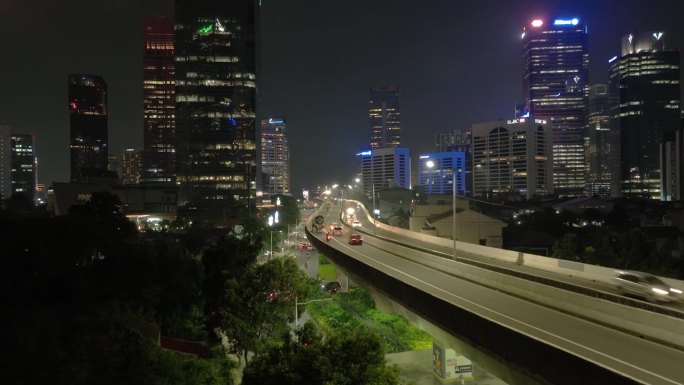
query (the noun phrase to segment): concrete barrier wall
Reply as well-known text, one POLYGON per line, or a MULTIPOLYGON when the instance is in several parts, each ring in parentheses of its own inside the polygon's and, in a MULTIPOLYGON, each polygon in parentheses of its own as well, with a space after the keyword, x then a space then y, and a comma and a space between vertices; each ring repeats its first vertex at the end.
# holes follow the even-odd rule
POLYGON ((546 285, 447 259, 391 243, 371 238, 366 240, 368 244, 402 256, 407 259, 444 272, 454 276, 466 279, 518 297, 524 298, 548 307, 554 308, 600 323, 673 346, 684 347, 684 320, 640 309, 637 309, 546 285))
MULTIPOLYGON (((484 257, 512 263, 519 263, 522 255, 523 265, 568 276, 576 277, 592 281, 609 283, 615 275, 616 268, 598 266, 531 254, 466 243, 456 241, 456 247, 458 255, 464 257, 470 254, 480 257, 484 257)), ((439 246, 453 248, 453 240, 416 232, 391 226, 377 221, 377 227, 402 237, 427 242, 439 246)), ((684 280, 679 280, 663 277, 659 277, 673 287, 684 290, 684 280)), ((373 218, 360 202, 355 202, 363 208, 369 221, 373 222, 373 218)))

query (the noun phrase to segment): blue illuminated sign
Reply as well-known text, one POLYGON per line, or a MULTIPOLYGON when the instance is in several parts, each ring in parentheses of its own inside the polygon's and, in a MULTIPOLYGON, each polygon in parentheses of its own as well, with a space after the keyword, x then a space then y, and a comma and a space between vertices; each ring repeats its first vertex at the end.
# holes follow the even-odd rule
POLYGON ((554 21, 554 25, 559 26, 572 25, 574 26, 578 24, 579 23, 579 19, 577 18, 573 18, 571 19, 555 19, 554 21))
POLYGON ((358 156, 360 155, 363 156, 369 156, 371 155, 371 151, 369 150, 367 151, 366 151, 359 153, 355 154, 358 156))
POLYGON ((268 122, 270 123, 268 124, 283 124, 284 122, 284 120, 282 119, 278 119, 270 118, 268 122))

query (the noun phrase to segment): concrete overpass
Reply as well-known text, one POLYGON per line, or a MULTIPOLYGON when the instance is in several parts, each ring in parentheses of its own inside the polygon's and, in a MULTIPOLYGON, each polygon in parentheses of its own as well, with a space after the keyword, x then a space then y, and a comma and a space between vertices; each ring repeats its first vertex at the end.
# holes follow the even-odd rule
MULTIPOLYGON (((684 313, 676 308, 667 308, 624 297, 602 290, 601 282, 613 275, 613 269, 568 265, 559 265, 559 260, 476 245, 457 244, 456 260, 451 258, 451 240, 433 239, 418 233, 406 234, 400 229, 373 226, 371 217, 361 215, 365 240, 362 246, 348 246, 346 235, 326 242, 323 233, 313 234, 307 230, 307 236, 316 247, 360 283, 378 295, 386 297, 400 309, 441 329, 483 352, 492 361, 500 364, 493 373, 511 384, 547 383, 562 384, 617 384, 621 383, 684 384, 684 369, 680 366, 684 361, 684 313)), ((331 209, 328 222, 341 222, 339 215, 341 206, 331 209)))

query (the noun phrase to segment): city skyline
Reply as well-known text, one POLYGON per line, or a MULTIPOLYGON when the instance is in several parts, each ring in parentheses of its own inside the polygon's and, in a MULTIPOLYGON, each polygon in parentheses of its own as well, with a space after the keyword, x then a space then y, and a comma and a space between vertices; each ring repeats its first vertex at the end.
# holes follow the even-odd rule
MULTIPOLYGON (((590 83, 606 83, 608 75, 607 60, 620 51, 620 37, 631 30, 665 30, 671 35, 670 46, 682 50, 684 30, 676 21, 684 6, 676 1, 662 1, 657 8, 647 3, 609 1, 594 5, 586 0, 569 5, 551 1, 504 5, 493 2, 455 4, 438 0, 429 8, 383 1, 368 4, 358 1, 342 5, 293 0, 287 4, 264 1, 262 11, 263 32, 260 116, 287 116, 290 128, 292 191, 296 195, 302 187, 352 176, 360 161, 354 154, 367 149, 367 88, 375 84, 397 84, 402 90, 402 145, 411 148, 411 155, 434 150, 434 134, 467 127, 477 122, 512 117, 515 103, 522 100, 520 31, 533 18, 582 17, 589 27, 590 83), (329 160, 340 166, 330 168, 329 160)), ((5 120, 19 133, 35 133, 40 183, 68 180, 68 114, 62 106, 66 91, 63 79, 69 73, 96 73, 108 80, 110 152, 117 154, 124 148, 141 148, 143 140, 142 61, 142 16, 171 15, 172 1, 160 0, 139 4, 130 0, 100 6, 74 0, 65 6, 39 1, 31 5, 12 3, 0 5, 4 21, 0 31, 16 38, 3 43, 5 52, 11 52, 1 73, 0 120, 5 120), (46 48, 42 54, 51 58, 49 67, 29 48, 38 43, 46 48), (49 26, 51 35, 23 29, 28 23, 49 26), (30 113, 38 107, 42 114, 30 113)))

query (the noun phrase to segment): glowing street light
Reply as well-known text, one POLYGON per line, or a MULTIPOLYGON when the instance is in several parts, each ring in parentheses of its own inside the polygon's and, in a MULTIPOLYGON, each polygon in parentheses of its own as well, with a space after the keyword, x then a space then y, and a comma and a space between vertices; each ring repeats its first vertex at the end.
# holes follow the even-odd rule
POLYGON ((278 211, 275 212, 275 218, 273 215, 269 215, 268 218, 268 224, 270 231, 270 252, 269 259, 273 257, 273 226, 279 222, 278 215, 278 211))
MULTIPOLYGON (((457 191, 456 182, 456 176, 457 172, 461 173, 461 169, 451 168, 452 174, 452 229, 453 251, 453 258, 456 259, 456 189, 457 191)), ((431 160, 427 160, 425 164, 430 169, 435 167, 435 162, 431 160)))

